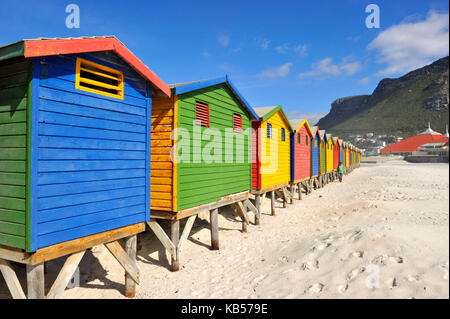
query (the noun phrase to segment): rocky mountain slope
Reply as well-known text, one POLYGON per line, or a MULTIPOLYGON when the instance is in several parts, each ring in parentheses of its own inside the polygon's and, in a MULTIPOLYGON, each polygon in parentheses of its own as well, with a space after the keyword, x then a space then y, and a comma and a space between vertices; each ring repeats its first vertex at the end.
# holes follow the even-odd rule
POLYGON ((445 126, 449 121, 449 57, 447 56, 431 64, 413 71, 399 78, 393 79, 383 79, 371 95, 364 95, 341 98, 334 101, 331 106, 331 110, 326 116, 319 120, 318 125, 322 128, 336 135, 345 136, 356 133, 365 133, 372 132, 378 134, 393 134, 407 137, 424 130, 429 122, 434 130, 441 132, 445 132, 445 126))

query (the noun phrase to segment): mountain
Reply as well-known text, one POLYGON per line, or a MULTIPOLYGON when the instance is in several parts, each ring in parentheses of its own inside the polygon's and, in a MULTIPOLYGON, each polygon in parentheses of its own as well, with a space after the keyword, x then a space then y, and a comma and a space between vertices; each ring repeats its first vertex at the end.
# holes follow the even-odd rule
POLYGON ((318 122, 319 127, 342 137, 357 133, 374 133, 379 135, 386 134, 398 135, 408 137, 424 130, 430 122, 433 129, 441 133, 445 132, 445 126, 449 121, 449 56, 437 60, 431 64, 410 72, 397 79, 382 79, 371 95, 362 95, 339 98, 332 103, 330 112, 318 122))

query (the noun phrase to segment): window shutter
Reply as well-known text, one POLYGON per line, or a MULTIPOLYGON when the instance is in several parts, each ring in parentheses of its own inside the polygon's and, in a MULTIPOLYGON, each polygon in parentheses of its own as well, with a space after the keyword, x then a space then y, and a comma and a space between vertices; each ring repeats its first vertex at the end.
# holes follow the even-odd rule
POLYGON ((121 72, 111 68, 86 60, 77 57, 76 64, 76 75, 75 88, 89 92, 111 97, 122 99, 124 99, 124 74, 121 72))
POLYGON ((242 131, 242 115, 238 114, 233 114, 233 131, 239 133, 243 132, 242 131))
POLYGON ((196 101, 196 124, 202 126, 208 127, 210 126, 209 115, 209 105, 201 102, 196 101))
POLYGON ((267 125, 267 138, 269 138, 269 140, 272 136, 272 126, 269 122, 267 125))
POLYGON ((301 144, 301 135, 302 134, 298 133, 298 144, 301 144))
POLYGON ((281 141, 285 141, 285 129, 283 128, 281 128, 281 141))

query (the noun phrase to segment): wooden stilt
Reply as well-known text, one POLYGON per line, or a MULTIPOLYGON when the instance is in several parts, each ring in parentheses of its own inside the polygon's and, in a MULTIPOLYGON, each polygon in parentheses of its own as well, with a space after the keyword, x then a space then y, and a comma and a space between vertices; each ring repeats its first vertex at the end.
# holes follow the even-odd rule
POLYGON ((211 249, 214 250, 219 250, 219 239, 218 220, 218 209, 215 209, 210 211, 210 218, 211 238, 211 249))
POLYGON ((297 184, 298 198, 300 200, 302 200, 302 196, 301 183, 299 183, 297 184))
MULTIPOLYGON (((27 264, 26 268, 27 272, 27 299, 45 299, 45 291, 44 268, 44 263, 42 263, 37 265, 33 265, 27 264)), ((67 285, 63 288, 65 289, 67 285)))
POLYGON ((16 274, 9 261, 2 259, 0 259, 0 271, 3 276, 9 290, 14 300, 15 299, 26 299, 25 293, 24 292, 21 286, 16 274))
POLYGON ((118 241, 112 241, 114 242, 105 243, 104 245, 108 250, 124 269, 131 279, 133 279, 139 285, 139 276, 140 272, 135 261, 130 258, 127 253, 122 247, 118 241))
POLYGON ((255 225, 260 225, 261 213, 261 196, 259 195, 255 195, 255 203, 257 211, 257 213, 255 215, 255 225))
MULTIPOLYGON (((49 299, 55 299, 60 298, 74 274, 77 269, 80 262, 86 250, 74 253, 67 258, 61 270, 51 288, 46 298, 49 299)), ((28 268, 27 273, 28 275, 28 268)))
MULTIPOLYGON (((125 250, 128 255, 132 261, 136 264, 136 268, 137 266, 136 260, 137 246, 137 235, 134 235, 129 237, 125 238, 125 250)), ((131 277, 128 273, 125 273, 125 296, 129 298, 133 298, 135 297, 136 287, 136 283, 131 277)))
MULTIPOLYGON (((290 186, 290 193, 293 195, 294 193, 294 186, 292 183, 290 186)), ((291 202, 289 203, 293 204, 294 202, 293 196, 291 198, 291 202)))
POLYGON ((271 215, 274 216, 276 215, 275 210, 275 191, 271 191, 271 215))
MULTIPOLYGON (((180 222, 179 220, 171 220, 171 240, 174 246, 177 247, 179 242, 180 222)), ((172 253, 171 262, 171 271, 178 271, 180 268, 179 257, 177 253, 173 254, 172 253)))

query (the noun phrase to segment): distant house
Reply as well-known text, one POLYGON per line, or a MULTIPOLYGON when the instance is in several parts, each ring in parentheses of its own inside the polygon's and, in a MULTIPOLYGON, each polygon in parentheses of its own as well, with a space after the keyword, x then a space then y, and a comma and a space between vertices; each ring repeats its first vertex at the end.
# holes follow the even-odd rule
POLYGON ((419 134, 385 147, 381 149, 381 153, 386 153, 402 155, 410 155, 414 152, 419 151, 419 147, 425 144, 432 143, 448 143, 449 139, 440 133, 436 132, 431 129, 429 124, 427 130, 419 134))

